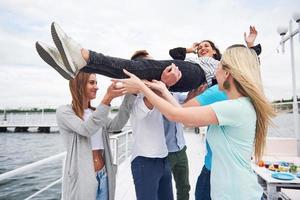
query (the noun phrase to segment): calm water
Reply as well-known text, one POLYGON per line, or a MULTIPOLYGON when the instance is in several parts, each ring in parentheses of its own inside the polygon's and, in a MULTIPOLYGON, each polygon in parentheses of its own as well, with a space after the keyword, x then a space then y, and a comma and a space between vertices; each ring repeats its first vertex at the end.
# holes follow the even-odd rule
MULTIPOLYGON (((57 132, 48 134, 40 133, 13 133, 11 129, 9 133, 0 133, 0 174, 17 168, 22 166, 61 152, 64 150, 60 139, 60 136, 57 132)), ((62 162, 58 161, 47 165, 44 165, 36 170, 13 178, 0 183, 0 200, 15 200, 24 199, 45 186, 61 177, 62 172, 61 170, 62 162)), ((270 129, 268 136, 285 137, 294 137, 293 128, 293 118, 291 114, 282 114, 274 119, 274 124, 278 127, 270 129)), ((44 192, 34 199, 44 199, 48 200, 53 199, 60 199, 60 194, 61 184, 58 184, 44 192)), ((7 120, 30 121, 37 121, 42 120, 41 115, 36 114, 26 115, 8 115, 7 120)), ((50 122, 55 122, 55 114, 45 114, 43 120, 50 122)), ((0 115, 0 121, 4 117, 0 115)), ((36 130, 28 130, 32 132, 36 130)))
MULTIPOLYGON (((17 168, 22 166, 42 159, 55 154, 62 152, 63 150, 60 140, 60 137, 58 133, 47 134, 27 133, 0 133, 0 174, 17 168)), ((44 165, 33 171, 10 179, 0 183, 0 200, 7 200, 12 199, 16 200, 25 198, 56 180, 60 177, 62 173, 61 168, 62 164, 61 160, 50 164, 44 165)), ((40 195, 37 199, 60 199, 60 190, 61 184, 57 184, 40 195)))

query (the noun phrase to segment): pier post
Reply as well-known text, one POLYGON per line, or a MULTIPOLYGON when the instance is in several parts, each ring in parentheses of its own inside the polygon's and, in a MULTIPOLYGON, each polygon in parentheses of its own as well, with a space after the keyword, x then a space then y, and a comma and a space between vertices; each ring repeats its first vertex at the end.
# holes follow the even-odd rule
POLYGON ((41 133, 50 133, 50 127, 38 127, 38 132, 41 133))
POLYGON ((15 127, 15 132, 28 132, 28 128, 30 127, 15 127))
POLYGON ((0 127, 0 132, 7 132, 7 127, 0 127))

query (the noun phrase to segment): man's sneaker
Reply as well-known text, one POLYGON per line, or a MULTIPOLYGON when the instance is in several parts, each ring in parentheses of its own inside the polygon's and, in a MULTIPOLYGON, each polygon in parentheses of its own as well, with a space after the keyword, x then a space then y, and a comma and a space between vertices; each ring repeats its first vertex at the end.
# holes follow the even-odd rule
POLYGON ((75 76, 75 74, 68 71, 64 65, 64 64, 60 55, 58 51, 55 47, 48 46, 47 44, 40 42, 36 42, 36 49, 40 57, 48 64, 52 67, 61 75, 66 79, 69 80, 73 79, 75 76))
POLYGON ((82 49, 81 45, 76 42, 71 38, 61 29, 57 23, 53 22, 51 26, 51 32, 53 40, 62 58, 63 62, 68 70, 74 72, 74 74, 77 74, 80 70, 82 68, 87 65, 86 61, 84 59, 81 54, 81 49, 82 49))

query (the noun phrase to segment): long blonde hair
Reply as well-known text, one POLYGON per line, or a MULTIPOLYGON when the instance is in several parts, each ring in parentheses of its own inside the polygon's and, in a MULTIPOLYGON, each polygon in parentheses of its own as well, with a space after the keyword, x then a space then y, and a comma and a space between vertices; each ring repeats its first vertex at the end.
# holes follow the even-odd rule
POLYGON ((275 112, 271 105, 265 96, 263 92, 260 71, 260 66, 258 58, 255 52, 248 48, 243 45, 232 45, 223 53, 221 61, 222 68, 230 73, 233 78, 235 85, 237 89, 242 95, 250 98, 256 112, 257 121, 256 122, 256 130, 254 142, 255 149, 255 153, 254 153, 256 161, 260 160, 263 154, 266 141, 266 137, 268 129, 268 127, 271 122, 271 118, 275 116, 275 112))
MULTIPOLYGON (((85 89, 88 82, 89 78, 91 74, 90 73, 80 72, 79 72, 76 77, 72 80, 69 81, 69 88, 71 93, 72 99, 72 108, 77 116, 83 120, 84 110, 83 104, 86 97, 86 94, 85 89)), ((94 109, 90 104, 90 100, 88 103, 88 108, 94 109)))

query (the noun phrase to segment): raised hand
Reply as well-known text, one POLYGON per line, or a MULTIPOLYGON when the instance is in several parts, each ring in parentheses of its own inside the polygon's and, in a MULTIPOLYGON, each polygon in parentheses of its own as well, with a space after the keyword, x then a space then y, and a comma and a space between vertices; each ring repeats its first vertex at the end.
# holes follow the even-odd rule
POLYGON ((244 39, 247 45, 248 48, 249 46, 249 48, 254 46, 255 38, 256 40, 257 34, 258 34, 256 29, 255 26, 250 26, 249 30, 249 34, 247 35, 245 31, 244 34, 244 39))
POLYGON ((112 99, 123 95, 125 90, 123 87, 117 87, 115 82, 113 82, 107 89, 106 93, 111 99, 112 97, 112 99))
POLYGON ((123 94, 124 93, 131 93, 135 94, 139 93, 142 88, 145 87, 146 87, 142 80, 141 81, 138 77, 124 69, 123 68, 123 72, 130 77, 128 79, 112 80, 114 82, 121 82, 124 90, 123 94))
POLYGON ((190 48, 186 48, 186 52, 189 53, 195 53, 196 54, 198 50, 199 43, 198 42, 194 42, 190 48))
POLYGON ((144 82, 149 88, 157 91, 163 93, 166 91, 168 91, 168 90, 165 84, 161 81, 156 80, 152 80, 151 82, 147 80, 144 81, 144 82))
POLYGON ((102 103, 106 105, 110 105, 111 101, 115 98, 123 95, 125 90, 124 88, 120 88, 116 87, 116 82, 113 82, 107 89, 106 93, 103 98, 101 102, 102 103))

